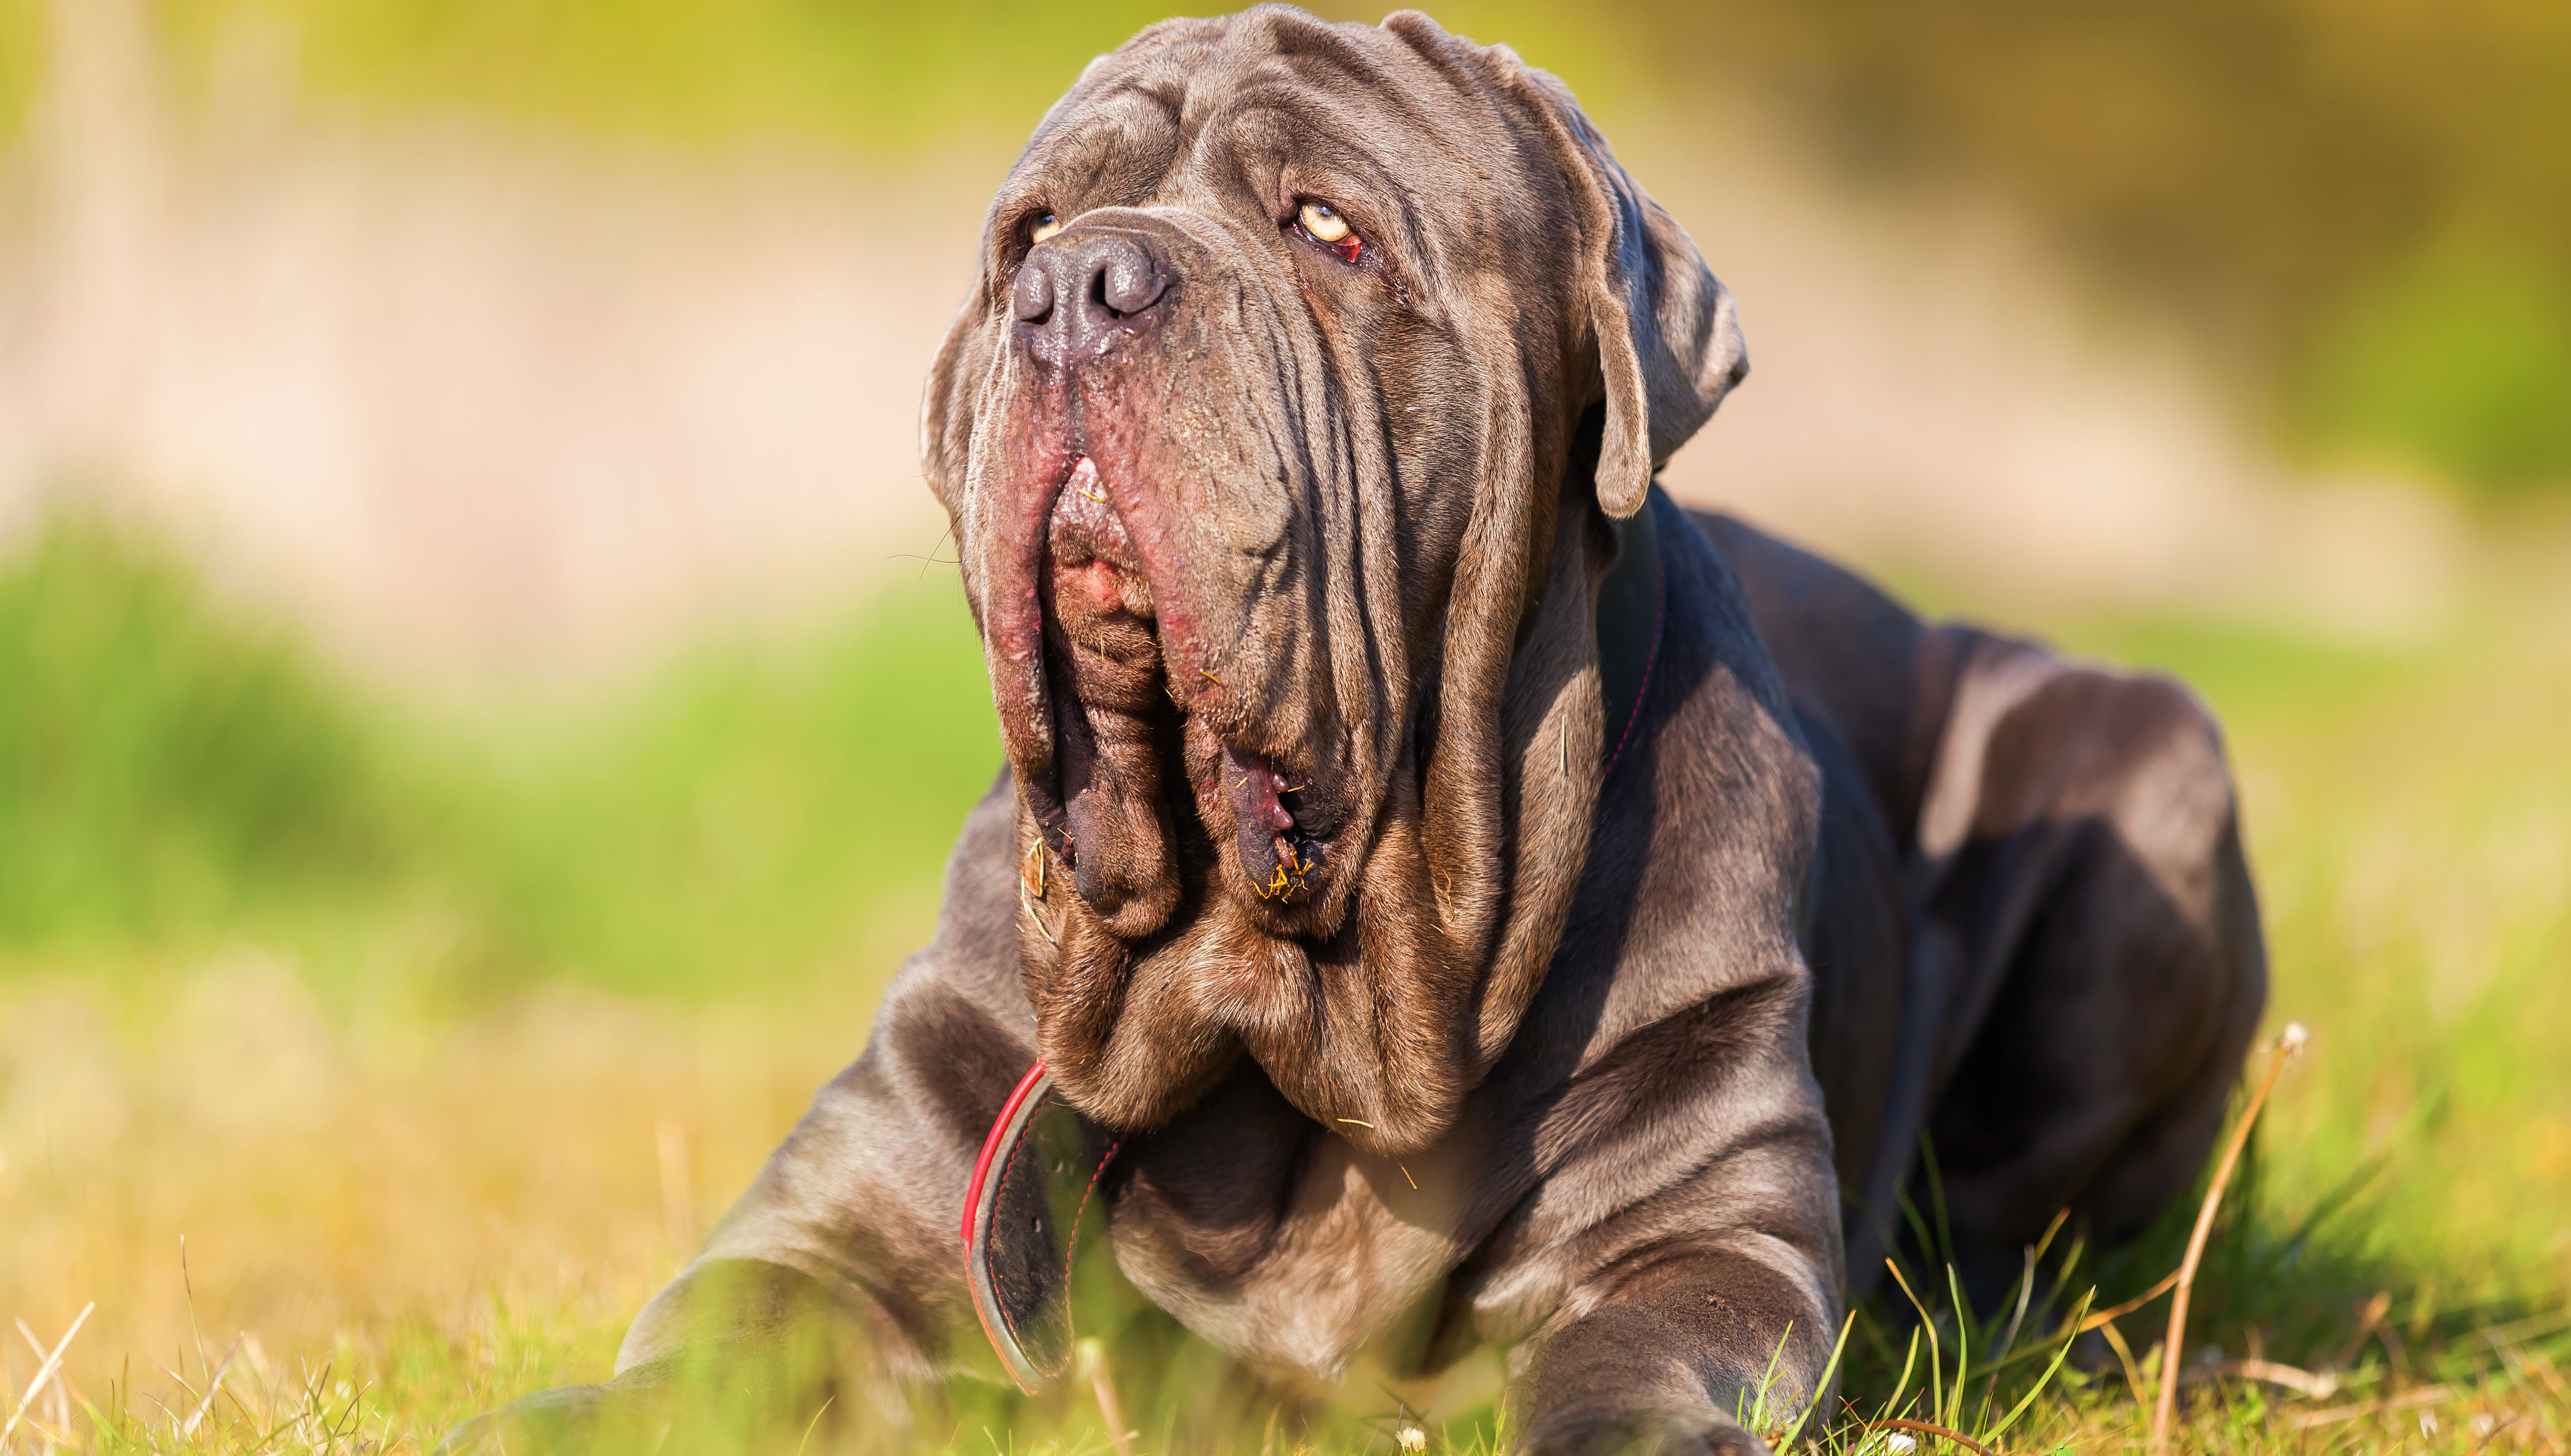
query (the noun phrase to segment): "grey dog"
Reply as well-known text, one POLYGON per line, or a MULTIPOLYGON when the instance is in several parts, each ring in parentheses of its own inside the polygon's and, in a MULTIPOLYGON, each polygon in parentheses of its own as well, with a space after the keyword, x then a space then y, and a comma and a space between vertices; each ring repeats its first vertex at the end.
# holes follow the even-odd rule
POLYGON ((1427 1366, 1484 1343, 1507 1347, 1512 1432, 1536 1451, 1760 1449, 1736 1416, 1760 1383, 1816 1401, 1845 1300, 1868 1288, 1923 1136, 1937 1152, 1958 1259, 1982 1278, 2066 1209, 2102 1239, 2132 1232, 2199 1172, 2266 998, 2261 930, 2217 726, 2187 691, 1962 626, 1927 624, 1855 577, 1731 519, 1681 511, 1653 481, 1748 370, 1733 300, 1552 77, 1406 12, 1365 28, 1267 5, 1232 18, 1162 23, 1092 64, 1036 130, 987 214, 976 285, 934 362, 923 418, 925 469, 953 524, 1008 760, 954 848, 938 932, 890 988, 862 1057, 829 1085, 696 1259, 635 1321, 610 1382, 537 1395, 456 1431, 451 1443, 595 1438, 603 1422, 669 1397, 679 1368, 737 1368, 783 1419, 898 1420, 909 1390, 981 1360, 957 1227, 984 1136, 1030 1063, 1121 1150, 1097 1190, 1124 1277, 1196 1333, 1257 1371, 1327 1381, 1362 1351, 1427 1366), (829 1330, 823 1358, 780 1361, 783 1329, 829 1330))

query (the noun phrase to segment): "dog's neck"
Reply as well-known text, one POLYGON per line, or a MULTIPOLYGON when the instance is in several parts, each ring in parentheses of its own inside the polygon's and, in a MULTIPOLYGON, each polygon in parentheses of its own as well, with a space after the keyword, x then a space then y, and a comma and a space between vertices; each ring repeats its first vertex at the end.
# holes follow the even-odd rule
POLYGON ((1620 537, 1618 556, 1597 590, 1596 628, 1602 701, 1606 715, 1604 750, 1612 767, 1637 724, 1658 644, 1663 606, 1663 573, 1657 519, 1664 497, 1656 485, 1634 516, 1616 524, 1620 537))
MULTIPOLYGON (((1087 1121, 1055 1087, 1045 1062, 1038 1061, 1024 1076, 987 1135, 966 1194, 962 1226, 969 1287, 980 1324, 1011 1376, 1031 1395, 1052 1387, 1069 1366, 1071 1339, 1067 1295, 1074 1249, 1070 1230, 1053 1222, 1056 1210, 1084 1207, 1126 1139, 1087 1121), (1024 1146, 1047 1142, 1053 1157, 1020 1158, 1024 1146)), ((1636 516, 1613 524, 1619 538, 1616 558, 1598 584, 1594 619, 1604 714, 1604 778, 1632 744, 1653 674, 1664 625, 1665 585, 1657 516, 1668 504, 1656 486, 1636 516)))

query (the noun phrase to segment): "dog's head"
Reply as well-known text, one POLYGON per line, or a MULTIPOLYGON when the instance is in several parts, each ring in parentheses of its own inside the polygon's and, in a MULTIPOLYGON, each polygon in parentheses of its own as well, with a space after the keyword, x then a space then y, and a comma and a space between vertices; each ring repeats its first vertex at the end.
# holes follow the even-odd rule
POLYGON ((1659 464, 1703 423, 1746 366, 1731 302, 1679 227, 1635 188, 1557 80, 1408 13, 1362 28, 1269 5, 1228 19, 1166 22, 1095 62, 1042 122, 992 206, 982 240, 979 285, 942 346, 929 386, 922 442, 929 478, 950 513, 1019 795, 1024 973, 1058 1085, 1093 1118, 1128 1128, 1165 1122, 1247 1050, 1294 1105, 1374 1152, 1405 1152, 1434 1139, 1510 1037, 1550 958, 1583 865, 1602 767, 1595 588, 1659 464))

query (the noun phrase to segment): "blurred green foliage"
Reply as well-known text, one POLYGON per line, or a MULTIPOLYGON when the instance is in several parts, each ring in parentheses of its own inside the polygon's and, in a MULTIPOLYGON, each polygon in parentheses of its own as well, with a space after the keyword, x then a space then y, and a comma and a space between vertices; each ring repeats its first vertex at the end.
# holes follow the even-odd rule
MULTIPOLYGON (((865 0, 157 0, 164 25, 188 64, 200 70, 249 26, 282 26, 295 40, 305 77, 321 95, 368 110, 463 108, 606 131, 684 140, 767 133, 826 138, 873 152, 897 152, 962 136, 1023 137, 1090 59, 1172 14, 1209 13, 1213 7, 1135 0, 1066 5, 1017 0, 958 0, 930 7, 865 0)), ((1494 40, 1541 35, 1546 63, 1603 84, 1628 63, 1606 58, 1599 43, 1616 40, 1538 4, 1472 0, 1438 12, 1450 24, 1494 40)), ((1340 18, 1357 18, 1358 6, 1315 6, 1340 18)))
MULTIPOLYGON (((1575 9, 1466 0, 1432 8, 1449 27, 1518 49, 1561 74, 1611 120, 1621 97, 1685 105, 1710 91, 1747 91, 1783 105, 1859 176, 1996 188, 2097 263, 2112 287, 2152 314, 2181 316, 2252 389, 2283 437, 2318 462, 2403 467, 2497 493, 2571 478, 2571 9, 2553 0, 2183 0, 2144 6, 2046 0, 1608 0, 1575 9)), ((165 29, 198 72, 249 22, 291 33, 313 89, 359 109, 469 109, 587 128, 685 138, 779 132, 896 154, 959 137, 1021 136, 1088 59, 1168 10, 1150 0, 1078 6, 1000 0, 913 7, 861 0, 159 0, 165 29)), ((1323 12, 1372 20, 1379 11, 1332 1, 1323 12)))
POLYGON ((987 123, 1023 132, 1092 54, 1168 12, 1147 0, 1063 7, 983 0, 924 6, 816 0, 163 0, 165 26, 186 55, 212 58, 244 24, 283 22, 294 37, 308 78, 324 95, 370 108, 474 109, 604 130, 689 138, 760 132, 820 135, 882 148, 901 148, 987 123))
POLYGON ((0 0, 0 137, 16 133, 27 115, 41 73, 44 36, 40 0, 0 0))
POLYGON ((389 874, 400 855, 372 738, 354 709, 323 686, 293 651, 263 634, 215 621, 190 578, 166 559, 124 543, 96 521, 62 521, 0 578, 0 944, 42 945, 159 935, 220 922, 279 897, 326 896, 389 874))
POLYGON ((923 581, 886 596, 821 640, 775 651, 711 645, 683 658, 636 695, 598 705, 575 722, 529 733, 522 723, 480 736, 446 793, 472 842, 449 844, 448 868, 505 954, 637 989, 719 992, 812 974, 871 950, 905 954, 926 937, 939 897, 938 870, 968 808, 990 785, 1002 759, 978 643, 950 568, 930 567, 923 581))
POLYGON ((2404 261, 2319 321, 2301 381, 2302 424, 2310 437, 2400 459, 2443 465, 2473 482, 2502 489, 2571 480, 2571 268, 2514 241, 2457 240, 2437 243, 2404 261))
POLYGON ((791 650, 701 649, 637 690, 555 723, 524 713, 481 728, 390 711, 333 677, 295 644, 218 608, 167 557, 90 519, 59 519, 0 573, 0 962, 50 952, 201 946, 231 936, 333 934, 427 917, 446 928, 450 979, 500 985, 553 975, 635 990, 715 994, 824 972, 874 937, 922 935, 936 905, 936 870, 964 809, 988 786, 999 759, 972 630, 949 579, 890 595, 832 637, 791 650))
POLYGON ((1997 184, 2158 311, 2179 314, 2273 390, 2279 421, 2313 454, 2407 466, 2493 490, 2571 481, 2571 8, 2549 0, 2174 0, 2154 6, 1991 0, 1922 7, 1902 0, 1718 0, 1702 6, 1646 6, 1672 33, 1651 51, 1662 86, 1722 73, 1786 101, 1844 158, 1865 171, 1997 184))

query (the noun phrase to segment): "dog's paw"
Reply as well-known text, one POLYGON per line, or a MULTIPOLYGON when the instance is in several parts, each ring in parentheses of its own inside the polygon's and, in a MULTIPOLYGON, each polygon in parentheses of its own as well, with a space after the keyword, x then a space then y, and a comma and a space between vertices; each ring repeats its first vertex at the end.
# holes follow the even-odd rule
POLYGON ((1600 1403, 1569 1408, 1544 1417, 1524 1438, 1520 1449, 1529 1456, 1770 1456, 1767 1446, 1749 1431, 1711 1405, 1640 1406, 1600 1403))
POLYGON ((611 1396, 604 1386, 592 1384, 567 1386, 533 1392, 493 1411, 462 1422, 447 1432, 434 1449, 433 1456, 583 1456, 598 1445, 601 1421, 611 1396))

